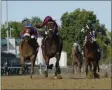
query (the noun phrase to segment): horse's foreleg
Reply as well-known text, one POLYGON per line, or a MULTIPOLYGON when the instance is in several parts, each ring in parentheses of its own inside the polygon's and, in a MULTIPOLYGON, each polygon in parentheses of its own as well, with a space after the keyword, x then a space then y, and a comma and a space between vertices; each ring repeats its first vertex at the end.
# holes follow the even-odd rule
POLYGON ((61 74, 61 70, 59 64, 60 57, 60 53, 57 53, 55 57, 56 57, 56 61, 55 68, 56 68, 55 75, 58 79, 61 79, 62 78, 60 74, 61 74))
POLYGON ((88 75, 88 60, 86 58, 85 64, 85 68, 86 76, 88 75))
POLYGON ((49 58, 47 57, 46 56, 45 61, 46 65, 45 66, 44 76, 47 77, 48 77, 48 73, 49 63, 49 58))
POLYGON ((78 69, 79 75, 81 72, 81 66, 82 68, 81 60, 78 60, 78 69))
POLYGON ((88 64, 89 62, 89 70, 92 74, 92 64, 89 60, 88 64))
POLYGON ((82 66, 80 60, 78 63, 78 69, 79 77, 81 77, 81 68, 82 66))
POLYGON ((97 68, 98 68, 98 64, 97 61, 94 61, 94 69, 93 67, 94 78, 99 78, 99 76, 96 72, 97 68))
POLYGON ((20 62, 22 68, 21 69, 21 73, 20 71, 21 75, 24 71, 24 57, 22 56, 19 58, 21 59, 20 62))
POLYGON ((34 55, 30 58, 31 62, 31 66, 30 77, 32 80, 32 74, 34 71, 34 65, 35 59, 35 55, 34 55))
POLYGON ((74 67, 75 69, 75 61, 74 54, 71 55, 72 61, 72 72, 74 73, 75 72, 74 67))
POLYGON ((74 63, 75 64, 73 60, 72 65, 72 69, 73 67, 72 71, 74 74, 74 65, 75 67, 74 63))

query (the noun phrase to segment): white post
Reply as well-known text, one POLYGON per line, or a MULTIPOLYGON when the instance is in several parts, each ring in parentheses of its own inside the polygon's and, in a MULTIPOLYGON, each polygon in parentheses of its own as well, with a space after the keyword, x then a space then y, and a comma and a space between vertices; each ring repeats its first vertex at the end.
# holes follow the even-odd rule
POLYGON ((11 28, 9 29, 10 31, 10 39, 11 37, 11 28))
POLYGON ((7 34, 7 52, 9 52, 9 37, 8 24, 8 1, 6 0, 6 20, 7 18, 6 22, 7 34))
MULTIPOLYGON (((1 26, 2 22, 2 1, 0 0, 0 14, 1 12, 0 19, 0 38, 1 36, 1 30, 2 26, 1 28, 2 24, 1 26)), ((1 48, 0 50, 0 61, 1 59, 1 48)), ((1 60, 0 62, 0 68, 1 66, 1 60)), ((1 37, 0 39, 0 44, 1 42, 1 37)), ((1 45, 0 48, 2 47, 1 45)), ((1 72, 1 68, 0 71, 1 72)), ((0 74, 1 76, 1 73, 0 74)), ((1 80, 1 79, 0 78, 0 80, 1 80)), ((0 84, 1 84, 1 83, 0 82, 0 84)))
MULTIPOLYGON (((1 37, 1 28, 2 28, 2 1, 0 0, 0 13, 1 13, 1 15, 0 15, 0 37, 1 37)), ((0 40, 0 43, 1 43, 1 40, 0 40)), ((0 38, 1 39, 1 38, 0 38)))

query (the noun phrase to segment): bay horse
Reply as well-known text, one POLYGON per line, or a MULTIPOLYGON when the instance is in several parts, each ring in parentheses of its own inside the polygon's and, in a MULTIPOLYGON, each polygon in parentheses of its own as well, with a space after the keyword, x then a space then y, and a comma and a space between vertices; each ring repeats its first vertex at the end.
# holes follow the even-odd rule
POLYGON ((55 78, 61 79, 62 78, 60 74, 61 74, 61 72, 59 62, 60 58, 63 45, 62 39, 61 38, 59 34, 58 36, 56 32, 55 34, 55 29, 53 28, 54 26, 52 25, 54 25, 52 21, 51 21, 46 25, 47 29, 47 32, 46 30, 47 35, 45 37, 42 42, 42 46, 41 46, 44 59, 45 59, 45 65, 46 63, 45 68, 44 76, 47 77, 48 77, 48 69, 52 69, 53 65, 54 64, 49 65, 49 62, 50 58, 55 57, 56 59, 55 69, 56 68, 55 74, 55 78))
POLYGON ((78 47, 78 42, 77 44, 76 42, 77 46, 73 46, 72 49, 72 56, 71 54, 72 59, 73 73, 75 72, 76 73, 78 67, 79 72, 81 72, 82 64, 83 64, 83 60, 81 52, 78 47))
POLYGON ((100 52, 98 52, 97 48, 98 50, 97 46, 98 48, 98 45, 95 39, 95 36, 91 35, 92 34, 89 34, 93 32, 88 32, 87 35, 87 39, 84 46, 84 51, 85 63, 85 67, 86 71, 85 69, 86 73, 86 77, 88 74, 88 66, 90 66, 90 70, 92 74, 93 73, 94 78, 99 78, 99 74, 97 74, 97 72, 96 72, 98 68, 98 72, 99 71, 99 62, 101 55, 100 57, 100 52))
POLYGON ((25 65, 24 64, 25 60, 27 60, 31 61, 31 65, 30 78, 32 78, 32 74, 34 70, 34 66, 36 57, 38 52, 37 48, 39 47, 37 41, 36 43, 36 39, 32 39, 30 36, 30 34, 31 30, 30 29, 26 30, 26 31, 24 35, 24 39, 20 45, 19 45, 20 59, 20 63, 22 67, 21 70, 23 74, 25 65))

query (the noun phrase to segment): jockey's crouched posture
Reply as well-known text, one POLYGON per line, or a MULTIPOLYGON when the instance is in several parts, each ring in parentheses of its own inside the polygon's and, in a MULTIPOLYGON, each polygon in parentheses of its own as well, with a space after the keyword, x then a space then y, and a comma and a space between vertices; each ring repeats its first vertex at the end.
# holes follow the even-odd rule
POLYGON ((45 31, 45 35, 43 40, 42 43, 43 43, 45 38, 47 35, 47 31, 51 29, 54 30, 54 34, 59 35, 58 32, 58 26, 56 22, 55 23, 55 19, 54 21, 51 16, 46 16, 43 22, 39 25, 34 25, 38 28, 43 28, 45 26, 46 27, 45 31))
POLYGON ((47 34, 47 30, 49 29, 53 29, 55 34, 59 35, 58 34, 58 26, 56 22, 55 23, 55 19, 54 21, 51 16, 47 16, 47 18, 46 16, 44 20, 40 25, 36 25, 37 28, 43 28, 45 26, 46 27, 45 34, 47 34), (49 24, 52 23, 52 25, 49 24))
POLYGON ((37 30, 33 27, 32 28, 31 24, 26 24, 24 28, 22 30, 20 34, 21 38, 24 39, 24 36, 27 35, 31 37, 31 39, 35 41, 36 45, 37 48, 38 46, 37 40, 38 36, 37 30), (28 33, 29 33, 29 34, 28 35, 28 33))
MULTIPOLYGON (((85 28, 84 26, 84 29, 80 30, 83 32, 89 32, 89 37, 88 38, 92 38, 93 42, 94 40, 96 44, 96 48, 99 53, 100 51, 100 50, 99 46, 96 41, 96 34, 94 30, 94 27, 91 21, 89 19, 85 28)), ((83 46, 84 47, 87 40, 87 35, 86 34, 83 46)))

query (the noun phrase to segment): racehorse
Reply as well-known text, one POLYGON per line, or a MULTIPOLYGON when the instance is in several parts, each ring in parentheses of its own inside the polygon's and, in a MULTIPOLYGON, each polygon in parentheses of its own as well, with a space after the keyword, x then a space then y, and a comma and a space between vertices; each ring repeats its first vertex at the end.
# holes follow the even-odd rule
POLYGON ((47 26, 46 24, 47 28, 47 32, 46 30, 47 35, 45 37, 42 42, 42 48, 43 58, 44 56, 46 66, 45 67, 45 74, 44 72, 45 77, 48 77, 48 69, 52 69, 53 65, 54 64, 49 65, 49 62, 50 58, 55 57, 56 59, 55 69, 56 68, 55 74, 55 78, 61 79, 62 78, 60 74, 61 74, 61 72, 59 62, 60 58, 63 45, 63 43, 61 38, 56 32, 55 34, 55 29, 53 29, 53 22, 48 22, 47 26))
POLYGON ((85 62, 86 74, 87 77, 88 73, 88 66, 90 66, 90 71, 93 72, 94 78, 99 78, 99 76, 96 72, 97 68, 99 72, 99 64, 100 56, 100 52, 97 51, 97 43, 94 36, 89 33, 91 32, 88 32, 87 35, 87 39, 84 46, 84 52, 85 62))
POLYGON ((82 55, 80 51, 79 52, 78 44, 77 46, 73 46, 72 49, 72 56, 71 54, 72 59, 73 73, 75 72, 75 74, 77 70, 77 66, 80 73, 81 71, 81 69, 83 61, 82 55))
POLYGON ((19 44, 20 58, 20 63, 22 67, 21 70, 23 74, 24 72, 24 64, 25 60, 30 60, 31 61, 31 65, 30 78, 32 78, 32 74, 34 70, 34 66, 36 57, 38 52, 37 48, 40 47, 36 44, 38 44, 36 41, 36 39, 32 39, 30 36, 30 34, 31 30, 29 29, 28 31, 27 29, 24 35, 24 39, 20 45, 19 44))

